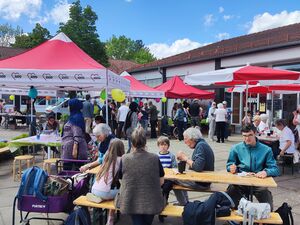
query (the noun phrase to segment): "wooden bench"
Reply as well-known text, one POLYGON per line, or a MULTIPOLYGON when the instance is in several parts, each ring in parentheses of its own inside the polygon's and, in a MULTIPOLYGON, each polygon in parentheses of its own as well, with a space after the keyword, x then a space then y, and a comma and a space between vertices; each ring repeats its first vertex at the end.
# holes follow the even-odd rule
POLYGON ((176 185, 173 185, 172 189, 175 190, 183 190, 187 191, 202 192, 213 192, 211 193, 218 192, 226 192, 227 188, 228 185, 220 184, 212 184, 209 189, 201 190, 190 188, 175 184, 176 185))
POLYGON ((291 167, 292 169, 292 176, 294 173, 294 168, 295 164, 293 163, 294 155, 292 154, 286 154, 282 156, 281 155, 282 161, 283 162, 277 164, 282 167, 282 174, 284 174, 284 168, 287 167, 291 167))
MULTIPOLYGON (((73 203, 76 205, 81 206, 96 208, 105 209, 112 209, 116 210, 113 200, 108 201, 104 201, 100 203, 94 203, 87 200, 86 196, 80 196, 79 198, 75 199, 73 203)), ((168 204, 160 214, 161 215, 177 217, 182 217, 182 215, 184 207, 182 206, 177 206, 169 204, 168 204)), ((261 220, 255 220, 255 223, 264 224, 281 224, 283 223, 281 218, 278 213, 276 213, 272 212, 270 218, 261 220)), ((243 222, 243 217, 241 216, 236 215, 235 211, 233 211, 230 216, 224 217, 218 217, 217 220, 222 221, 230 221, 243 222)))
POLYGON ((10 151, 9 147, 7 145, 6 147, 0 148, 0 154, 6 152, 10 151))

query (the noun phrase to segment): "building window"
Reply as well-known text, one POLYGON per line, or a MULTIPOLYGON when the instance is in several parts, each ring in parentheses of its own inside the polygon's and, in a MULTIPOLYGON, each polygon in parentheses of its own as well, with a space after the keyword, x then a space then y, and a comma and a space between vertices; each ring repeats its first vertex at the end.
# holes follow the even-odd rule
POLYGON ((274 69, 281 69, 295 71, 300 71, 300 63, 295 63, 297 64, 293 64, 281 65, 273 66, 274 69))

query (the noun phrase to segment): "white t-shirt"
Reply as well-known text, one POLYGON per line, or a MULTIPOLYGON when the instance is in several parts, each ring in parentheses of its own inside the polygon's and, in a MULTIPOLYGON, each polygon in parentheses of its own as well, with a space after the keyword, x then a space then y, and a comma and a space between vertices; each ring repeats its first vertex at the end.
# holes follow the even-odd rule
POLYGON ((257 128, 258 132, 262 133, 266 133, 264 134, 268 133, 269 129, 269 128, 267 124, 265 122, 261 121, 257 128))
POLYGON ((295 152, 295 144, 294 144, 295 142, 294 135, 290 128, 286 126, 285 126, 283 130, 281 131, 280 136, 279 142, 280 146, 279 147, 280 149, 284 149, 285 145, 288 140, 292 142, 288 149, 287 148, 286 153, 291 153, 291 154, 295 152))
MULTIPOLYGON (((95 181, 92 187, 92 193, 94 189, 95 190, 103 192, 109 192, 111 189, 111 185, 113 180, 113 176, 112 172, 113 168, 113 165, 111 165, 108 176, 107 183, 105 183, 104 177, 101 177, 99 181, 95 180, 95 181)), ((121 160, 121 157, 118 157, 116 162, 115 169, 115 175, 119 169, 121 160)))
POLYGON ((216 122, 226 122, 226 119, 227 113, 226 109, 222 108, 217 108, 214 113, 216 116, 216 122))
POLYGON ((129 110, 129 107, 125 105, 121 105, 119 109, 118 110, 118 122, 125 122, 127 114, 129 110))

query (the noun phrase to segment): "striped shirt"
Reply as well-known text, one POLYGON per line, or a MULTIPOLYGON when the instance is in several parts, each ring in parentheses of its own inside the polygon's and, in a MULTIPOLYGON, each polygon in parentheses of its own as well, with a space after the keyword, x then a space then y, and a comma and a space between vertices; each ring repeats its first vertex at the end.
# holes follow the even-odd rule
POLYGON ((168 151, 166 154, 162 154, 160 151, 158 154, 160 161, 164 169, 165 168, 176 168, 177 166, 177 164, 176 159, 174 154, 168 151))

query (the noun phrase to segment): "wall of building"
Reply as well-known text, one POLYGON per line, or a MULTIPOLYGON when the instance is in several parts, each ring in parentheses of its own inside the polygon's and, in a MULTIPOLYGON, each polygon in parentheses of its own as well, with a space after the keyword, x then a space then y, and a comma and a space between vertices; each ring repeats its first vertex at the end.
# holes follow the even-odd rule
POLYGON ((290 63, 300 61, 300 46, 297 47, 268 51, 253 53, 252 54, 240 55, 224 58, 221 59, 221 67, 224 68, 239 66, 245 65, 248 63, 256 65, 266 66, 270 67, 273 65, 286 63, 290 63))

